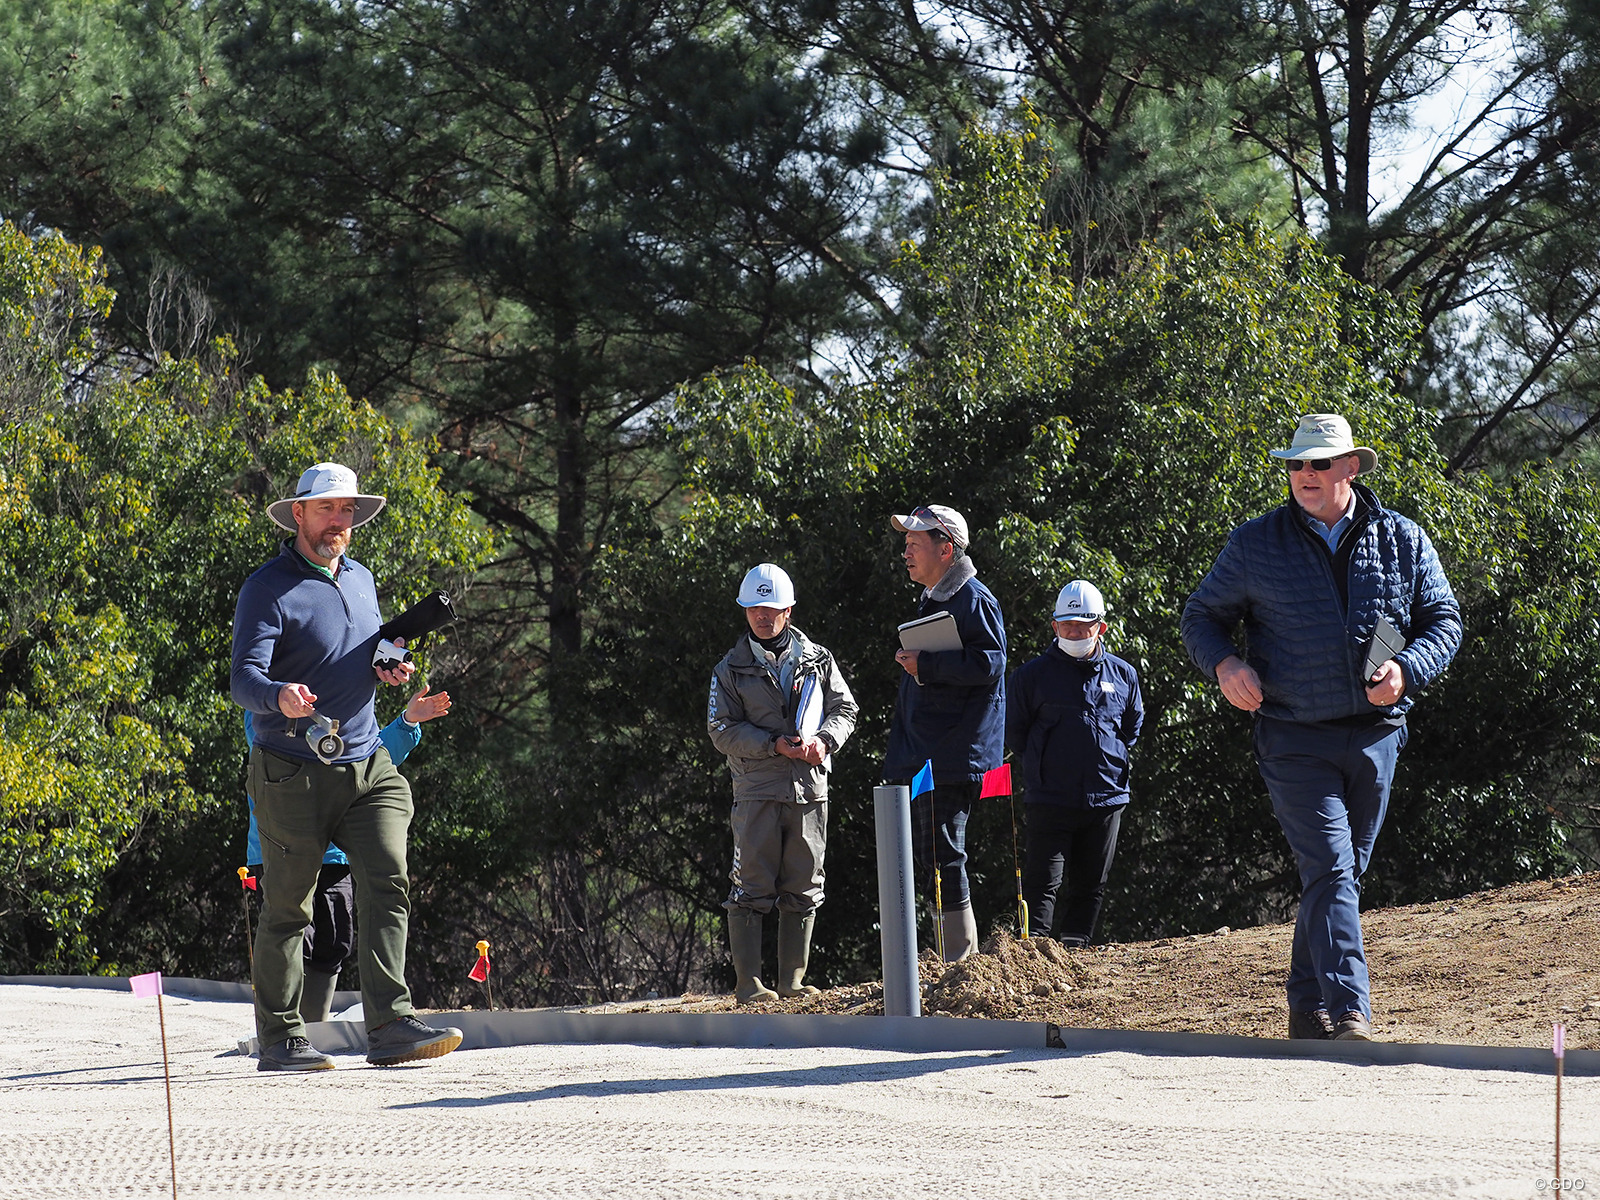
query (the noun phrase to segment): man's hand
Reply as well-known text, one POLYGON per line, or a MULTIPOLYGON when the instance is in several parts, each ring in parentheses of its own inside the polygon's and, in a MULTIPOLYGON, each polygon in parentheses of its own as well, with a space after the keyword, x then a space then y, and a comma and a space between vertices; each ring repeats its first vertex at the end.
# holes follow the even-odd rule
POLYGON ((279 709, 287 718, 294 719, 311 716, 314 711, 314 704, 317 698, 305 685, 292 683, 283 685, 278 695, 277 702, 279 709))
MULTIPOLYGON (((416 669, 416 663, 409 661, 398 664, 395 668, 384 670, 375 668, 375 673, 380 681, 390 685, 403 686, 409 682, 416 669)), ((393 640, 396 647, 405 648, 405 638, 398 638, 393 640)))
POLYGON ((448 691, 430 695, 428 686, 424 685, 408 702, 404 714, 405 719, 412 724, 420 724, 444 715, 450 711, 451 703, 448 691))
POLYGON ((1225 697, 1235 708, 1254 713, 1261 707, 1263 694, 1259 677, 1255 670, 1236 655, 1231 655, 1217 665, 1218 682, 1225 697))
POLYGON ((1402 668, 1396 660, 1392 658, 1385 661, 1375 674, 1366 689, 1367 698, 1375 707, 1387 707, 1396 703, 1405 692, 1405 680, 1402 668))
POLYGON ((915 679, 918 674, 918 657, 920 652, 903 649, 895 653, 895 661, 909 674, 915 679))
POLYGON ((778 738, 775 744, 776 752, 785 757, 803 761, 815 766, 820 766, 829 752, 826 744, 820 738, 813 736, 804 738, 788 736, 778 738))

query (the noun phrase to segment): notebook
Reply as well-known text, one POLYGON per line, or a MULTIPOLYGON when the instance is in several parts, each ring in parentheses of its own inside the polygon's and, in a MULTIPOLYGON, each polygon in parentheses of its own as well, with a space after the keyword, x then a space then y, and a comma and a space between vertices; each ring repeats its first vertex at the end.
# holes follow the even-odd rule
POLYGON ((953 616, 947 611, 942 610, 927 616, 905 623, 898 626, 901 647, 906 650, 927 651, 961 650, 962 644, 953 616))

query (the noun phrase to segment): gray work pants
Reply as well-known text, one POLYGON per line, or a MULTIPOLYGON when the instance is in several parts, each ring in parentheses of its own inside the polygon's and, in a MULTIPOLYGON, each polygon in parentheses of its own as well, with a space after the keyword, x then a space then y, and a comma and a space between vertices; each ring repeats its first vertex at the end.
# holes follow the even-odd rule
POLYGON ((776 908, 788 912, 807 913, 817 908, 824 899, 824 865, 827 817, 827 801, 800 803, 776 800, 736 800, 731 808, 735 856, 730 874, 732 887, 724 908, 744 908, 764 913, 776 908))

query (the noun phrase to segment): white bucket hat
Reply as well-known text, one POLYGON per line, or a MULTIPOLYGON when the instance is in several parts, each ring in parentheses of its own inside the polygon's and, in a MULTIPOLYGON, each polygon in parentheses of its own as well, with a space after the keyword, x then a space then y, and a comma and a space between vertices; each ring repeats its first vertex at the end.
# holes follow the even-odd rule
POLYGON ((738 597, 738 604, 746 608, 756 607, 789 608, 795 604, 795 592, 791 579, 783 569, 771 563, 762 563, 750 569, 743 578, 738 597))
POLYGON ((295 494, 268 504, 267 515, 280 527, 290 532, 298 532, 291 508, 297 502, 328 498, 352 498, 357 502, 352 528, 365 524, 378 514, 386 504, 385 496, 361 494, 355 472, 339 463, 323 462, 310 467, 300 476, 295 494))
POLYGON ((920 505, 907 515, 891 515, 891 527, 902 532, 913 532, 924 531, 941 533, 950 538, 958 548, 964 549, 969 546, 968 527, 964 517, 957 511, 945 505, 920 505))
POLYGON ((1086 580, 1073 580, 1060 590, 1052 617, 1058 621, 1103 621, 1107 608, 1103 596, 1096 586, 1086 580))
POLYGON ((1358 458, 1361 473, 1370 473, 1376 467, 1376 454, 1371 448, 1354 444, 1351 428, 1347 420, 1338 414, 1308 414, 1301 417, 1290 447, 1269 451, 1273 457, 1284 460, 1331 459, 1354 453, 1358 458))

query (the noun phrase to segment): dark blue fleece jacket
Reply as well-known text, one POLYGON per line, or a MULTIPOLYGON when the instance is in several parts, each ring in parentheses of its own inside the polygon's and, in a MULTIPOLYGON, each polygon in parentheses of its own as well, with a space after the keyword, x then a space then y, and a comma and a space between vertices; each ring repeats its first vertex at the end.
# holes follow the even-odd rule
POLYGON ((1417 523, 1383 508, 1369 488, 1356 483, 1357 513, 1335 554, 1306 526, 1301 508, 1293 500, 1237 528, 1182 612, 1181 634, 1192 661, 1212 680, 1225 657, 1238 653, 1260 675, 1263 693, 1261 715, 1300 723, 1359 718, 1398 721, 1413 704, 1416 694, 1448 666, 1463 636, 1459 608, 1431 541, 1417 523), (1396 706, 1379 709, 1368 700, 1360 668, 1379 616, 1386 617, 1409 642, 1397 657, 1407 689, 1396 706), (1232 638, 1242 621, 1246 643, 1241 651, 1232 638), (1342 582, 1333 573, 1349 552, 1342 582))
POLYGON ((946 600, 937 600, 925 592, 918 609, 919 618, 944 609, 953 615, 963 649, 921 653, 918 662, 921 685, 902 671, 883 773, 885 779, 911 779, 931 758, 935 785, 976 780, 1002 762, 1005 694, 1006 640, 1000 606, 991 592, 975 578, 968 579, 946 600))
POLYGON ((1053 643, 1044 653, 1019 667, 1006 686, 1006 741, 1023 771, 1024 802, 1079 808, 1114 807, 1129 803, 1130 750, 1141 732, 1145 711, 1136 668, 1100 646, 1093 658, 1073 659, 1053 643))
POLYGON ((336 762, 362 762, 378 750, 380 742, 374 707, 377 680, 372 664, 381 619, 373 575, 346 555, 336 581, 306 561, 287 540, 278 556, 250 575, 240 592, 233 625, 231 692, 234 701, 253 714, 254 743, 280 756, 315 761, 316 755, 304 737, 309 720, 288 721, 278 708, 277 697, 284 684, 301 683, 315 693, 317 712, 339 721, 346 752, 336 762))

